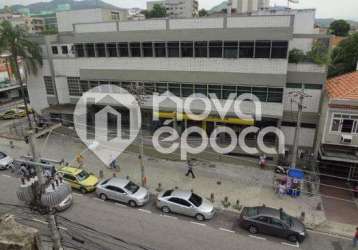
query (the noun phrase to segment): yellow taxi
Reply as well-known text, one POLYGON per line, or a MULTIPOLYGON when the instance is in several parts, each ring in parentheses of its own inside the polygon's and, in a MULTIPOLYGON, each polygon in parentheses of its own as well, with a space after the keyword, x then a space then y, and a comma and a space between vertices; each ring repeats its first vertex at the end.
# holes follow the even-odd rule
POLYGON ((3 119, 14 119, 24 117, 26 116, 26 114, 25 110, 19 109, 14 109, 16 108, 12 109, 11 109, 4 112, 0 114, 0 118, 3 119))
POLYGON ((58 170, 58 172, 62 175, 64 180, 68 182, 71 186, 72 188, 80 190, 83 193, 94 191, 96 188, 97 183, 99 182, 98 178, 94 175, 87 172, 87 171, 80 168, 73 167, 69 166, 65 166, 58 170))

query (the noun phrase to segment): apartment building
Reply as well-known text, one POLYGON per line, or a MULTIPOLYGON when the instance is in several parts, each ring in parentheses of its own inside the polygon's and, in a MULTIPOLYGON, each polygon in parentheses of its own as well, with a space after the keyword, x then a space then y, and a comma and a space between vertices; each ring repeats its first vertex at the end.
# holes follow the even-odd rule
POLYGON ((20 14, 7 13, 4 13, 0 14, 0 22, 6 20, 13 24, 13 25, 21 27, 30 33, 40 33, 44 31, 45 29, 45 23, 43 18, 39 17, 33 17, 27 16, 20 14))
POLYGON ((228 1, 228 13, 236 13, 240 14, 247 13, 252 13, 257 11, 261 9, 266 9, 270 7, 270 0, 232 0, 228 1))
POLYGON ((198 1, 196 0, 166 0, 164 1, 148 1, 147 4, 147 9, 148 11, 152 10, 155 4, 159 4, 165 7, 169 18, 186 18, 197 17, 198 15, 198 1))
MULTIPOLYGON (((28 88, 32 107, 38 110, 44 110, 54 116, 71 119, 74 106, 83 93, 91 88, 109 83, 126 88, 138 82, 144 86, 147 98, 144 104, 144 125, 149 127, 155 125, 152 121, 152 92, 164 93, 169 90, 183 100, 194 93, 214 93, 223 103, 230 93, 242 94, 251 93, 257 96, 262 103, 262 120, 254 122, 257 127, 278 126, 284 131, 288 147, 292 144, 297 118, 297 106, 292 100, 290 92, 303 89, 311 98, 305 98, 301 134, 299 141, 301 147, 312 148, 314 143, 322 90, 326 77, 326 68, 312 63, 292 64, 288 62, 289 48, 304 48, 319 36, 314 34, 313 20, 301 20, 305 15, 288 14, 284 15, 273 15, 214 17, 187 19, 155 19, 139 21, 80 23, 71 25, 71 29, 57 35, 47 36, 41 41, 44 54, 44 65, 39 74, 30 76, 28 88), (307 23, 312 23, 312 27, 306 27, 307 23)), ((230 106, 228 119, 220 119, 216 112, 211 113, 209 118, 201 122, 185 119, 175 125, 181 130, 198 123, 209 133, 219 124, 225 124, 240 133, 248 124, 234 116, 234 108, 230 106)), ((169 101, 161 104, 159 116, 163 119, 174 118, 176 106, 169 101)), ((314 10, 302 10, 314 18, 314 10)), ((248 112, 252 112, 250 104, 243 108, 248 112)), ((199 111, 203 109, 202 103, 195 108, 199 111)), ((99 108, 94 106, 93 112, 99 108)))

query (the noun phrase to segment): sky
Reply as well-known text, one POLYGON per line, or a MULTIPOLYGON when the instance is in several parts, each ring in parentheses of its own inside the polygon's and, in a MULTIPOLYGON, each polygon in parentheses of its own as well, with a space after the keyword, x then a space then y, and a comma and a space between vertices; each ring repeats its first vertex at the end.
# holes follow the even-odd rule
MULTIPOLYGON (((299 0, 299 4, 290 4, 290 8, 315 8, 317 11, 316 17, 320 18, 335 18, 352 19, 358 21, 358 0, 299 0)), ((102 0, 105 2, 121 7, 126 8, 137 7, 145 9, 146 4, 146 0, 102 0)), ((27 5, 25 4, 33 3, 41 1, 50 1, 48 0, 0 0, 0 9, 5 5, 22 4, 27 5)), ((218 4, 224 0, 199 0, 199 8, 209 9, 218 4)), ((287 0, 271 0, 271 4, 282 5, 287 5, 287 0)))

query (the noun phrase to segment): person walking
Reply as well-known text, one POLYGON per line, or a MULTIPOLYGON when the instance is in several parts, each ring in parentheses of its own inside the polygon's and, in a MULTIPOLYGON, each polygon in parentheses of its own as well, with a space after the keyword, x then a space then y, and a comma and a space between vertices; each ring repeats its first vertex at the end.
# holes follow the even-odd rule
POLYGON ((259 165, 261 169, 264 169, 266 166, 266 155, 264 154, 260 156, 259 159, 259 165))
POLYGON ((358 227, 356 227, 356 231, 353 237, 353 247, 356 248, 358 244, 358 227))
POLYGON ((186 172, 185 176, 188 176, 190 173, 193 179, 195 178, 195 174, 193 172, 193 163, 192 165, 191 161, 187 161, 187 174, 186 172))
POLYGON ((84 157, 80 154, 79 154, 76 156, 76 160, 78 164, 79 169, 80 167, 81 169, 83 165, 84 157))

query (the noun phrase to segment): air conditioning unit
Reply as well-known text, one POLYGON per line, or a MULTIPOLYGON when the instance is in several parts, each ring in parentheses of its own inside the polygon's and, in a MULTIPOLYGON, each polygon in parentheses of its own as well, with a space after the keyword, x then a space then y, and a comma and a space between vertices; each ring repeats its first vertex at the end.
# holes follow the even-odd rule
POLYGON ((352 135, 348 134, 342 134, 341 137, 341 143, 350 144, 352 141, 352 135))

